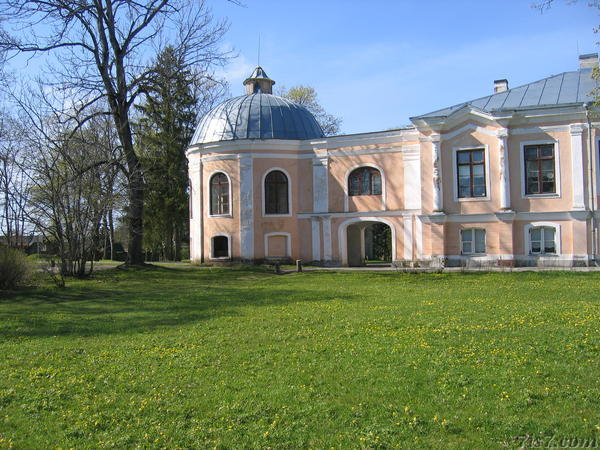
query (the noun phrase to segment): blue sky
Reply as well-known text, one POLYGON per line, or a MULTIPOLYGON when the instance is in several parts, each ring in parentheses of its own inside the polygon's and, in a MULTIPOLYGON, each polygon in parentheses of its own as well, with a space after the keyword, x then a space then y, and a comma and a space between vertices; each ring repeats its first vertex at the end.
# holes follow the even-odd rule
POLYGON ((408 124, 410 117, 492 93, 493 79, 507 78, 511 88, 555 74, 578 69, 578 54, 597 52, 600 37, 592 31, 600 22, 598 10, 588 7, 585 0, 569 5, 562 0, 556 0, 553 8, 543 14, 531 7, 531 0, 428 1, 356 0, 291 1, 287 0, 244 0, 245 8, 223 0, 209 0, 215 17, 228 17, 231 24, 223 45, 234 49, 238 55, 221 73, 231 84, 231 95, 240 95, 244 92, 241 83, 251 72, 257 61, 258 34, 261 36, 261 65, 278 84, 288 87, 300 84, 314 86, 326 111, 343 118, 342 133, 377 131, 408 124))

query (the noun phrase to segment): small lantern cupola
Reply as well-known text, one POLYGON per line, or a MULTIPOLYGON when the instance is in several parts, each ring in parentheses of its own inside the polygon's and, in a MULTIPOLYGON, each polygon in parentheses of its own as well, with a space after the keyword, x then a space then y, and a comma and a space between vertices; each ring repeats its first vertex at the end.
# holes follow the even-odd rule
POLYGON ((243 83, 246 88, 246 95, 261 93, 268 94, 272 94, 272 87, 275 83, 275 80, 270 79, 262 67, 257 66, 249 78, 246 79, 243 83))

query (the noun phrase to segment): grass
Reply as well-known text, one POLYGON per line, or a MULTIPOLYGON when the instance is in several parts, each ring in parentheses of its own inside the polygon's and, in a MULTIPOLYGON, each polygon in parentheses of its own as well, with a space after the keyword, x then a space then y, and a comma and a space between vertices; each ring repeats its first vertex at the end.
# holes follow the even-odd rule
POLYGON ((97 273, 93 279, 70 282, 65 291, 46 286, 10 293, 0 299, 0 448, 88 448, 92 447, 143 448, 335 447, 474 448, 520 447, 522 441, 512 439, 525 434, 561 438, 600 439, 600 274, 562 272, 446 274, 358 273, 311 272, 278 276, 260 269, 194 269, 157 268, 137 271, 109 270, 97 273))

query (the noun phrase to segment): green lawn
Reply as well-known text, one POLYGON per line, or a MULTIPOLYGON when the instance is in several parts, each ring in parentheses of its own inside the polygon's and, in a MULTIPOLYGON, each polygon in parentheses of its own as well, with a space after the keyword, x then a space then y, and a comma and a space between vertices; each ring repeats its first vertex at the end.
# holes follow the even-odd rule
POLYGON ((600 273, 519 273, 433 274, 304 272, 278 276, 259 269, 196 269, 157 268, 139 271, 109 270, 97 273, 90 281, 70 281, 65 291, 46 286, 0 297, 0 447, 30 448, 149 447, 155 448, 324 447, 484 448, 517 447, 522 443, 511 438, 526 434, 571 439, 600 439, 600 273))

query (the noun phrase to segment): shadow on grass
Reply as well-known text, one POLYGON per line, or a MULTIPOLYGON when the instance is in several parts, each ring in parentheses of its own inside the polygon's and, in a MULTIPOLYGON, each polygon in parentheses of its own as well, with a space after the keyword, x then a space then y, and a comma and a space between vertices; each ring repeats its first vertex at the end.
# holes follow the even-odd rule
POLYGON ((339 299, 340 295, 326 287, 308 286, 304 289, 293 288, 299 280, 288 283, 287 278, 275 275, 259 268, 233 269, 201 269, 195 270, 159 267, 155 266, 141 269, 116 269, 99 272, 92 279, 71 281, 64 290, 53 287, 31 288, 11 293, 0 300, 0 336, 7 338, 23 337, 86 336, 147 332, 159 327, 172 326, 176 327, 220 316, 233 316, 245 313, 241 309, 246 306, 260 306, 281 305, 297 302, 324 301, 335 298, 339 299))

